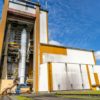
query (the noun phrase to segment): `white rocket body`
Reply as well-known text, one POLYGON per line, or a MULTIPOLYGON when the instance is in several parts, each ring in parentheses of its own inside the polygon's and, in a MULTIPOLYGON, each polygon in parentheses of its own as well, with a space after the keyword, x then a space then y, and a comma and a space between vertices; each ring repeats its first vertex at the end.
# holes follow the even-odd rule
POLYGON ((24 84, 25 82, 25 75, 26 69, 25 71, 26 67, 26 57, 27 43, 27 34, 26 29, 23 29, 21 35, 21 44, 20 55, 19 68, 19 84, 24 84))

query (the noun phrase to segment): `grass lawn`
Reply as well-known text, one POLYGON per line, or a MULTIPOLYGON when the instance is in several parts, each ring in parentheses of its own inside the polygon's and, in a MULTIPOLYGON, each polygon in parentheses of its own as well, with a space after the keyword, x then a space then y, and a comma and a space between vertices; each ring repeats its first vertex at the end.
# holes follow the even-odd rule
POLYGON ((33 100, 31 98, 27 98, 22 96, 16 96, 16 99, 19 100, 33 100))
POLYGON ((100 97, 99 96, 96 96, 96 95, 100 95, 100 91, 62 91, 62 92, 56 92, 56 96, 63 97, 63 98, 80 99, 80 100, 100 100, 100 97), (94 96, 95 95, 95 96, 94 96))
POLYGON ((100 97, 93 97, 89 96, 91 97, 87 96, 58 96, 64 98, 74 99, 85 100, 100 100, 100 97))
MULTIPOLYGON (((54 93, 54 97, 55 96, 59 97, 64 98, 76 99, 79 100, 77 99, 82 100, 100 100, 100 91, 89 91, 85 90, 87 91, 61 91, 54 93)), ((19 100, 33 100, 31 98, 27 98, 22 96, 17 96, 15 97, 19 100)), ((45 98, 45 95, 44 96, 45 98)))
POLYGON ((100 95, 100 91, 59 91, 61 92, 56 92, 56 95, 69 95, 67 94, 72 95, 100 95))

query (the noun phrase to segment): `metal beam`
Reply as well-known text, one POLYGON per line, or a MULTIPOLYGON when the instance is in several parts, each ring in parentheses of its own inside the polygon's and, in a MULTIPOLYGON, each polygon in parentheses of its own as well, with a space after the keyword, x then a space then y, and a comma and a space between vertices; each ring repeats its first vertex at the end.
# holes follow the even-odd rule
POLYGON ((8 0, 5 0, 4 3, 3 11, 2 15, 2 19, 0 25, 0 65, 1 67, 1 63, 2 53, 3 47, 4 37, 6 24, 7 16, 8 4, 8 0))
POLYGON ((35 93, 38 93, 38 89, 39 81, 38 83, 39 79, 38 80, 39 76, 39 72, 38 74, 39 70, 39 63, 40 59, 39 61, 40 57, 40 8, 38 7, 36 7, 36 14, 35 27, 35 33, 33 33, 34 35, 34 48, 33 46, 34 50, 34 56, 33 54, 34 58, 34 63, 33 61, 34 65, 33 68, 34 66, 33 70, 34 69, 33 73, 34 75, 33 74, 34 80, 33 78, 34 82, 34 87, 33 85, 35 93))
POLYGON ((8 29, 6 34, 5 47, 4 51, 5 49, 4 53, 4 57, 3 68, 2 75, 2 79, 7 79, 7 64, 8 52, 8 43, 10 36, 11 28, 11 24, 8 24, 8 29))

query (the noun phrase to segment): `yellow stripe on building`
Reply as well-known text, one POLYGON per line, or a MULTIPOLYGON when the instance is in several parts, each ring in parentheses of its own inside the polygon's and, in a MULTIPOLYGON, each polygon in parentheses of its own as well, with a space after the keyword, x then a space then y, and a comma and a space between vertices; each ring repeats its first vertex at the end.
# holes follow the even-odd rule
POLYGON ((48 65, 48 91, 51 92, 53 91, 53 85, 52 72, 52 63, 49 62, 48 65))

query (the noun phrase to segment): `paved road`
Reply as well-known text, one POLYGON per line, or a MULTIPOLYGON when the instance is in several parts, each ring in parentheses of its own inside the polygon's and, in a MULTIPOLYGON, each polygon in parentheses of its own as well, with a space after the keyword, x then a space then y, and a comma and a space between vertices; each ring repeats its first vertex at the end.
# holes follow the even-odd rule
POLYGON ((70 99, 59 97, 34 97, 33 100, 80 100, 78 99, 70 99))
POLYGON ((10 100, 12 99, 8 96, 2 96, 1 95, 0 100, 10 100))
POLYGON ((79 99, 68 99, 63 97, 59 97, 54 95, 43 95, 35 96, 29 95, 31 96, 25 96, 31 98, 33 99, 31 100, 81 100, 79 99))

